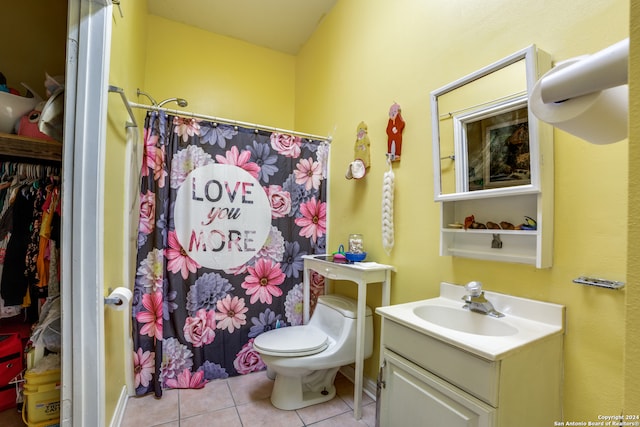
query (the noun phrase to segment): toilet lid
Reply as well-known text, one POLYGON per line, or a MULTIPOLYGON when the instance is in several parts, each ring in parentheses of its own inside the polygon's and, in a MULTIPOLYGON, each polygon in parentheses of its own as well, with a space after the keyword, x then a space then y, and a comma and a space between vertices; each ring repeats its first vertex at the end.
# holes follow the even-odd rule
POLYGON ((322 351, 327 348, 329 341, 327 335, 319 329, 309 325, 304 325, 300 326, 293 326, 282 328, 272 330, 261 334, 254 339, 253 346, 259 353, 275 356, 281 356, 288 357, 312 355, 322 351))

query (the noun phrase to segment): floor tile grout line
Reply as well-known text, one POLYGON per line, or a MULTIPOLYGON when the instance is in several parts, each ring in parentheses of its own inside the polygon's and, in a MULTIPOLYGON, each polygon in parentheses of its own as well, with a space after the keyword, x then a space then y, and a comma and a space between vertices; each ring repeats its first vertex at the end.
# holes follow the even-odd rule
POLYGON ((225 383, 226 383, 229 394, 230 395, 235 407, 237 408, 238 405, 229 381, 228 379, 225 379, 225 383))
POLYGON ((233 406, 241 426, 245 426, 242 420, 242 418, 238 409, 238 405, 229 381, 226 378, 225 382, 230 395, 233 402, 234 406, 233 406))
POLYGON ((178 427, 180 427, 181 423, 181 397, 182 393, 180 389, 178 389, 178 409, 178 427))

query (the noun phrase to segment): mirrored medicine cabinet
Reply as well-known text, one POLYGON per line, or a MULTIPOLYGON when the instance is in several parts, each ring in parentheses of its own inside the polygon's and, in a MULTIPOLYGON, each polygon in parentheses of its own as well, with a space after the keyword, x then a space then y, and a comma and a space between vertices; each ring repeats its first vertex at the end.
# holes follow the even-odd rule
POLYGON ((543 268, 551 265, 553 186, 553 128, 540 121, 528 110, 528 96, 539 77, 551 68, 550 55, 532 45, 431 92, 431 112, 434 176, 434 200, 441 203, 441 255, 445 255, 530 264, 543 268), (481 229, 464 228, 465 219, 473 214, 481 229), (535 227, 519 227, 520 223, 531 219, 535 227), (515 229, 504 229, 499 224, 513 224, 515 229), (498 228, 483 228, 488 223, 498 228))
POLYGON ((540 122, 527 110, 528 94, 539 77, 540 53, 533 45, 432 92, 431 99, 434 169, 435 200, 451 200, 537 192, 541 190, 540 171, 540 122))

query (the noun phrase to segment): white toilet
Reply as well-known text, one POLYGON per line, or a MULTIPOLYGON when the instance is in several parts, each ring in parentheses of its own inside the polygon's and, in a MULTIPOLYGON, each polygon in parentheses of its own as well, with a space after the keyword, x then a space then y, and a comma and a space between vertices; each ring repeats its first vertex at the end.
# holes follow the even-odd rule
MULTIPOLYGON (((319 297, 315 310, 308 324, 275 329, 261 334, 254 339, 253 348, 260 353, 270 375, 275 374, 275 381, 271 397, 272 404, 279 409, 292 410, 327 401, 335 397, 334 379, 340 367, 354 362, 356 349, 356 322, 357 304, 355 300, 338 295, 324 295, 319 297)), ((365 344, 364 348, 365 358, 371 357, 373 347, 373 333, 372 310, 367 306, 365 322, 365 344)))

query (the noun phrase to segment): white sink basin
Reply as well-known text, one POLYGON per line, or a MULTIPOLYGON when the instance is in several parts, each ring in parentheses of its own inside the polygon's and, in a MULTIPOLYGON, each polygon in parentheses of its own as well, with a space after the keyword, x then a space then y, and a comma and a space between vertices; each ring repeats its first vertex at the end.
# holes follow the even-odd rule
POLYGON ((426 321, 445 328, 466 333, 487 336, 507 336, 516 334, 519 331, 514 327, 500 318, 494 318, 487 315, 472 312, 465 309, 425 304, 414 307, 413 311, 416 316, 426 321))
POLYGON ((442 282, 440 289, 440 296, 436 298, 377 308, 376 313, 419 332, 428 335, 489 360, 500 360, 510 353, 526 345, 564 332, 565 307, 561 305, 506 295, 485 290, 485 296, 504 317, 496 318, 464 309, 462 298, 466 293, 463 286, 442 282))

